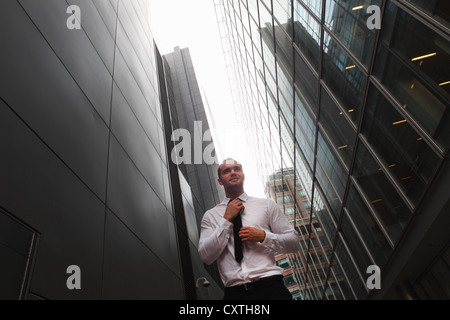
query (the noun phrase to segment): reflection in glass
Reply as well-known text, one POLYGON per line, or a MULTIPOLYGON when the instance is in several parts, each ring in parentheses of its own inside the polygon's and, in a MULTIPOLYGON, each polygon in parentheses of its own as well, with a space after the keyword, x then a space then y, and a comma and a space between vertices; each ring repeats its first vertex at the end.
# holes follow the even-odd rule
MULTIPOLYGON (((368 266, 373 264, 365 248, 362 244, 360 239, 358 236, 347 215, 344 214, 341 224, 342 233, 351 252, 355 259, 358 269, 361 274, 365 274, 367 267, 368 266)), ((360 232, 362 230, 357 230, 360 232)))
MULTIPOLYGON (((348 300, 354 300, 355 298, 347 281, 342 270, 342 269, 337 261, 336 257, 334 257, 332 264, 330 277, 333 282, 331 282, 336 284, 335 288, 337 287, 340 291, 344 298, 348 300)), ((339 296, 339 294, 336 295, 339 296)))
POLYGON ((337 259, 345 273, 356 295, 356 299, 364 299, 367 295, 367 291, 366 287, 358 273, 357 269, 352 260, 344 244, 344 240, 342 238, 341 233, 339 233, 340 237, 339 236, 336 245, 335 254, 337 259))
POLYGON ((375 261, 375 264, 382 268, 385 264, 392 251, 392 248, 380 228, 376 221, 367 207, 353 184, 350 187, 348 197, 346 203, 347 214, 353 222, 360 235, 375 261))
POLYGON ((330 148, 328 144, 325 140, 323 136, 322 132, 319 131, 318 140, 317 156, 320 165, 322 165, 326 173, 337 192, 340 198, 342 199, 347 179, 347 170, 343 167, 333 151, 330 148))
POLYGON ((426 188, 428 183, 438 164, 439 160, 438 156, 432 151, 424 140, 414 131, 410 125, 404 118, 383 96, 375 87, 371 87, 369 93, 368 99, 362 131, 368 141, 377 153, 383 160, 385 164, 397 179, 407 195, 413 203, 417 203, 426 188))
POLYGON ((367 27, 367 20, 370 16, 366 12, 368 5, 376 5, 380 6, 380 0, 351 0, 347 1, 331 0, 326 1, 325 20, 325 24, 331 31, 363 64, 367 66, 371 57, 374 44, 375 32, 367 27))
POLYGON ((356 133, 347 120, 343 115, 343 113, 335 104, 331 99, 327 92, 322 87, 320 115, 320 122, 324 127, 328 137, 332 140, 334 148, 342 157, 347 166, 350 165, 356 133))
POLYGON ((381 38, 374 69, 374 73, 386 87, 389 92, 394 95, 400 105, 417 120, 430 135, 434 139, 444 148, 449 146, 450 140, 450 117, 449 112, 450 90, 450 61, 448 41, 432 30, 390 2, 388 2, 384 19, 385 23, 381 30, 381 38))
POLYGON ((290 26, 291 16, 291 1, 293 0, 273 0, 273 9, 274 17, 278 22, 281 27, 292 37, 292 34, 290 26))
POLYGON ((448 27, 450 27, 450 2, 447 0, 405 0, 415 5, 430 15, 438 21, 444 24, 448 27))
POLYGON ((321 28, 319 23, 309 14, 307 10, 297 2, 294 2, 294 41, 297 46, 304 55, 313 66, 316 71, 318 70, 320 54, 320 38, 321 28))
MULTIPOLYGON (((320 19, 322 15, 322 0, 298 0, 296 1, 301 1, 304 5, 306 7, 309 9, 320 19)), ((297 5, 295 2, 294 5, 297 5)))
POLYGON ((318 80, 311 70, 304 61, 295 49, 295 58, 294 56, 295 64, 295 83, 299 90, 298 90, 302 95, 305 99, 316 115, 317 113, 318 91, 318 80))
POLYGON ((323 59, 322 78, 341 104, 354 123, 358 124, 361 112, 362 100, 367 77, 363 74, 359 68, 349 56, 345 52, 330 36, 326 31, 324 37, 323 59))
POLYGON ((394 243, 398 240, 405 226, 409 221, 412 215, 411 211, 404 202, 396 190, 386 177, 381 169, 360 140, 358 147, 355 166, 353 174, 368 200, 376 211, 380 220, 394 243))

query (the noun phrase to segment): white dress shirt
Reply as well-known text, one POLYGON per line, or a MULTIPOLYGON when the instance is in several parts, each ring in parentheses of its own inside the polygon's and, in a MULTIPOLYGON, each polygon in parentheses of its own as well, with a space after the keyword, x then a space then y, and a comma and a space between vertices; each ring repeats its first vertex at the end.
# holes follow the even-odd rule
POLYGON ((244 193, 239 197, 246 208, 241 214, 243 227, 248 226, 263 230, 266 234, 263 242, 243 242, 243 258, 240 264, 235 260, 234 251, 233 223, 223 218, 230 198, 226 198, 219 204, 204 214, 201 225, 201 232, 198 249, 201 259, 207 264, 211 264, 217 260, 222 281, 226 287, 238 285, 265 277, 283 274, 283 269, 277 266, 275 261, 274 252, 283 253, 291 253, 300 250, 298 233, 292 226, 273 200, 251 197, 244 193))

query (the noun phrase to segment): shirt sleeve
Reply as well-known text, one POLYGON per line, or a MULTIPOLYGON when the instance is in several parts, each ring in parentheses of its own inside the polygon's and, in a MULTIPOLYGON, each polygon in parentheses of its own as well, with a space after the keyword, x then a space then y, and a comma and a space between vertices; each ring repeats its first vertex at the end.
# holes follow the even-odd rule
POLYGON ((198 250, 201 260, 208 265, 211 264, 220 256, 227 245, 230 237, 232 233, 233 225, 231 222, 222 217, 217 225, 215 225, 211 222, 211 218, 208 211, 204 216, 201 223, 201 230, 199 243, 198 250))
POLYGON ((299 237, 298 233, 294 228, 289 222, 286 217, 283 213, 278 207, 276 203, 271 200, 268 200, 268 213, 270 221, 270 225, 271 231, 266 231, 266 235, 264 240, 262 244, 277 252, 282 253, 293 253, 299 251, 300 249, 299 237))

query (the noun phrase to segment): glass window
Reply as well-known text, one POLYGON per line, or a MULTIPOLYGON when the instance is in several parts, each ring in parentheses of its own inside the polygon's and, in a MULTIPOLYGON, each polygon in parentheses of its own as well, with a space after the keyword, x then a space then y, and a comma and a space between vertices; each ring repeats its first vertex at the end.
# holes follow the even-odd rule
POLYGON ((325 82, 347 113, 352 121, 357 125, 360 117, 362 101, 367 78, 364 74, 354 62, 326 31, 324 34, 323 62, 322 77, 325 82))
POLYGON ((439 162, 438 156, 434 153, 423 139, 414 131, 409 123, 404 118, 383 96, 373 85, 370 90, 362 128, 362 132, 389 170, 397 179, 406 194, 412 202, 416 204, 425 190, 439 162))
POLYGON ((324 197, 322 193, 318 191, 318 189, 316 186, 313 205, 313 210, 316 216, 320 220, 323 231, 326 235, 329 240, 333 240, 336 233, 336 226, 331 215, 328 210, 323 199, 324 197))
POLYGON ((258 0, 248 0, 248 4, 249 12, 255 21, 258 21, 258 0))
POLYGON ((300 1, 308 8, 320 19, 322 15, 322 0, 296 0, 298 1, 294 2, 294 5, 298 7, 300 4, 296 2, 299 1, 300 1))
POLYGON ((353 174, 366 197, 373 207, 385 229, 388 233, 394 243, 398 240, 405 226, 408 222, 412 215, 411 211, 405 203, 391 183, 390 183, 381 169, 360 140, 358 147, 355 165, 353 174))
POLYGON ((450 27, 450 9, 448 0, 405 0, 415 5, 430 15, 438 21, 442 23, 448 27, 450 27))
POLYGON ((343 115, 343 113, 334 103, 326 91, 322 88, 322 93, 320 115, 320 122, 324 127, 328 137, 332 140, 333 147, 342 157, 346 164, 350 163, 353 152, 353 148, 355 141, 356 133, 347 120, 343 115))
POLYGON ((299 93, 302 95, 312 109, 315 114, 317 114, 318 105, 318 81, 317 77, 313 74, 311 70, 303 60, 295 49, 295 54, 294 58, 295 64, 295 83, 298 88, 299 93))
POLYGON ((341 164, 340 159, 339 161, 332 150, 331 150, 320 131, 319 132, 318 140, 317 157, 319 162, 323 167, 327 175, 340 197, 342 199, 347 179, 347 172, 341 164))
POLYGON ((389 243, 376 221, 367 207, 353 184, 350 187, 348 197, 346 203, 347 214, 350 217, 375 261, 375 264, 382 268, 385 264, 392 251, 392 249, 389 243))
POLYGON ((351 252, 355 259, 358 269, 361 274, 366 274, 367 267, 373 264, 368 254, 350 221, 347 215, 344 214, 341 224, 342 233, 351 252))
POLYGON ((366 66, 369 64, 374 44, 375 32, 367 27, 367 20, 369 16, 366 12, 368 5, 376 5, 380 6, 380 0, 351 0, 345 1, 331 0, 326 1, 325 20, 325 24, 338 39, 366 66))
POLYGON ((305 136, 311 147, 314 147, 315 143, 315 134, 316 130, 315 121, 313 116, 309 110, 310 110, 305 104, 302 100, 298 94, 295 90, 295 118, 299 125, 299 128, 302 132, 304 136, 305 136))
POLYGON ((278 21, 280 27, 284 29, 292 38, 292 29, 290 25, 291 17, 291 6, 292 0, 273 0, 273 10, 275 19, 278 21))
POLYGON ((388 3, 383 20, 385 22, 381 30, 381 38, 375 62, 374 73, 403 108, 422 125, 425 130, 444 148, 448 147, 450 142, 450 117, 449 112, 450 90, 450 61, 448 40, 444 38, 390 2, 388 3))
POLYGON ((339 289, 341 291, 337 294, 342 294, 345 299, 350 300, 356 299, 355 298, 350 288, 349 284, 347 280, 343 275, 343 272, 335 256, 334 259, 332 263, 331 270, 330 278, 334 279, 333 283, 335 283, 339 289))
POLYGON ((340 197, 337 194, 330 181, 327 177, 321 165, 319 163, 316 167, 316 177, 324 193, 325 197, 328 201, 331 211, 334 215, 335 219, 338 220, 341 209, 341 205, 342 205, 340 197))
POLYGON ((335 253, 344 271, 347 276, 348 280, 356 295, 357 299, 364 299, 367 295, 367 289, 360 276, 359 275, 357 270, 348 252, 343 239, 339 236, 336 246, 335 253))
POLYGON ((298 148, 295 148, 296 155, 295 164, 296 175, 301 182, 302 186, 310 199, 311 199, 312 191, 312 180, 311 175, 312 177, 311 169, 303 159, 299 152, 300 152, 298 148))
POLYGON ((302 189, 301 189, 297 191, 298 195, 301 197, 306 197, 306 194, 304 190, 302 189))
POLYGON ((320 40, 321 28, 319 23, 309 14, 307 10, 297 2, 295 2, 294 7, 294 41, 297 46, 302 52, 315 69, 317 71, 318 69, 320 54, 319 55, 320 47, 320 40))
POLYGON ((283 69, 282 71, 285 76, 289 79, 289 82, 292 82, 293 76, 294 76, 293 55, 292 41, 288 37, 285 32, 278 27, 276 27, 275 30, 276 49, 277 55, 277 60, 280 65, 282 65, 283 69))

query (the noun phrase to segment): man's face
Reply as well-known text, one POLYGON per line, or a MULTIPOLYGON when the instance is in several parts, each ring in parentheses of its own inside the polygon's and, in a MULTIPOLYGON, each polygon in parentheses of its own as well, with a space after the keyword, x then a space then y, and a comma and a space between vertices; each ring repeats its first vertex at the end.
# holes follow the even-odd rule
POLYGON ((242 168, 241 164, 236 162, 230 163, 225 162, 221 166, 221 171, 220 176, 218 180, 219 184, 224 186, 225 189, 230 188, 242 188, 244 183, 245 177, 242 168))

